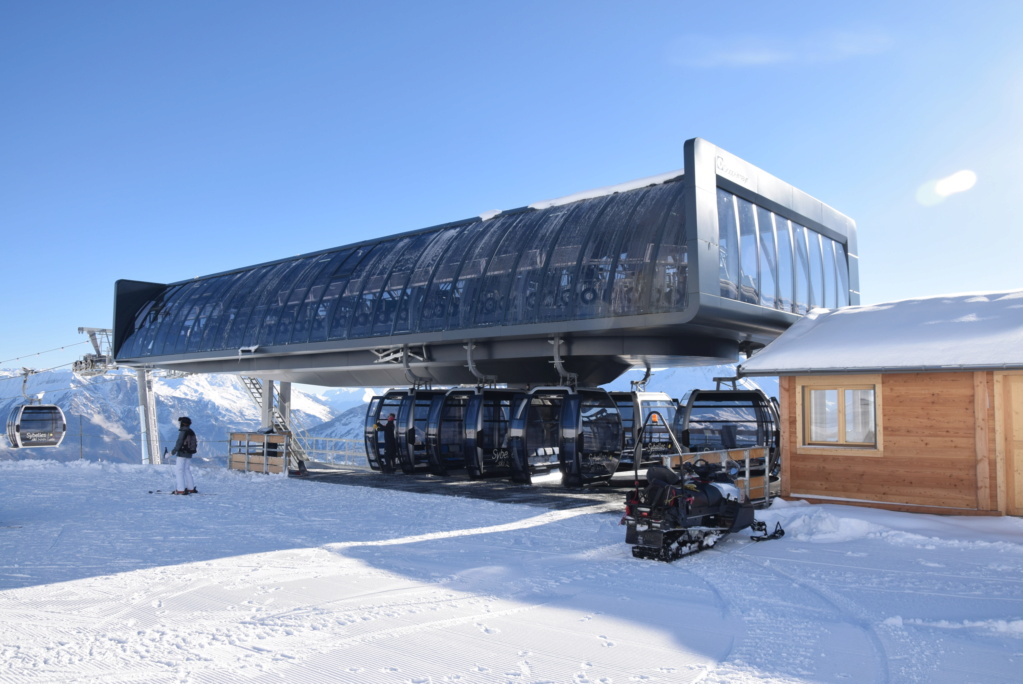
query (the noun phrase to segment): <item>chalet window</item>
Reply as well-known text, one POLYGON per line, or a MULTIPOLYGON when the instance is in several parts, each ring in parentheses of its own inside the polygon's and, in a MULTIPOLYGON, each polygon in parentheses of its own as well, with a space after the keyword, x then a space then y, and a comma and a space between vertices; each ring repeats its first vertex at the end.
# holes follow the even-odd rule
POLYGON ((829 382, 818 379, 801 383, 801 400, 802 445, 807 446, 832 447, 854 447, 876 449, 878 444, 876 384, 863 384, 851 377, 847 382, 829 382))

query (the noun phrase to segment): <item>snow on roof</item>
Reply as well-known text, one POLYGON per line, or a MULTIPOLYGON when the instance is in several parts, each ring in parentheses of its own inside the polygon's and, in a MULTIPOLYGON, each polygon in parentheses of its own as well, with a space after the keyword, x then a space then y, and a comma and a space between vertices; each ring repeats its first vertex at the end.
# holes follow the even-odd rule
MULTIPOLYGON (((679 178, 684 175, 684 170, 676 170, 614 185, 583 191, 555 199, 545 200, 528 205, 528 209, 541 210, 564 205, 584 200, 591 199, 665 183, 679 178)), ((478 218, 483 221, 487 221, 503 214, 505 210, 491 210, 479 214, 478 218)))
POLYGON ((766 347, 738 367, 741 373, 751 375, 786 375, 858 372, 1005 369, 1023 369, 1023 290, 1006 292, 947 295, 828 310, 819 309, 812 311, 766 347))
POLYGON ((555 199, 547 200, 528 205, 533 209, 540 210, 563 205, 583 200, 590 199, 665 183, 685 175, 682 169, 626 182, 615 185, 581 192, 555 199))

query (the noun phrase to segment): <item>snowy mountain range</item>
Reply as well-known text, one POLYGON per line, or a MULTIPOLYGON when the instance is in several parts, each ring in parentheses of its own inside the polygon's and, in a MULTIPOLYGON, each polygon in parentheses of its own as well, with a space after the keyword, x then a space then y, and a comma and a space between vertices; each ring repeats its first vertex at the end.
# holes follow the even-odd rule
MULTIPOLYGON (((0 440, 0 460, 43 458, 61 461, 83 460, 141 463, 140 425, 137 380, 134 370, 119 369, 98 376, 84 377, 67 370, 52 370, 29 375, 22 391, 23 375, 18 371, 0 369, 0 415, 8 416, 14 408, 27 403, 26 395, 43 403, 57 405, 63 410, 67 421, 67 434, 60 447, 45 449, 11 449, 6 440, 0 440)), ((198 458, 226 458, 229 432, 254 431, 260 427, 260 410, 238 378, 230 375, 193 375, 180 378, 167 378, 156 374, 153 379, 160 447, 172 447, 177 437, 179 416, 190 416, 199 439, 198 458)), ((337 411, 324 400, 315 399, 302 392, 293 392, 293 415, 301 425, 317 425, 332 418, 337 411)))
MULTIPOLYGON (((24 375, 19 370, 0 370, 0 416, 9 416, 15 408, 28 402, 26 396, 62 408, 67 420, 67 434, 61 447, 41 449, 12 449, 6 440, 0 440, 0 460, 47 459, 61 461, 83 460, 128 463, 141 463, 140 427, 137 382, 134 370, 118 369, 91 378, 60 369, 24 375)), ((237 376, 214 374, 169 378, 154 374, 153 380, 161 447, 171 448, 177 438, 177 417, 189 415, 199 438, 199 458, 221 462, 226 459, 230 432, 256 431, 260 426, 260 410, 237 376)), ((326 388, 302 386, 292 389, 292 414, 297 430, 312 437, 361 440, 366 406, 369 398, 387 388, 326 388)), ((691 389, 715 389, 715 378, 734 375, 734 365, 657 369, 647 384, 648 391, 663 391, 678 399, 691 389)), ((610 390, 629 390, 631 381, 643 379, 643 370, 632 370, 605 387, 610 390)), ((777 381, 772 378, 759 378, 758 383, 771 396, 777 396, 777 381)))

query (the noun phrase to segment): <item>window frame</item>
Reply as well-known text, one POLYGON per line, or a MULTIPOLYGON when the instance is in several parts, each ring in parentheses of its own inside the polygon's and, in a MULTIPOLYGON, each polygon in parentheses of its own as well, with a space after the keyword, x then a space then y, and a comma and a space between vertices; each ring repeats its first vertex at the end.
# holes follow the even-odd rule
POLYGON ((849 455, 875 457, 883 457, 883 428, 882 377, 879 373, 869 375, 829 375, 797 377, 795 385, 796 453, 814 455, 849 455), (809 441, 810 412, 812 407, 808 397, 811 390, 836 390, 839 398, 838 411, 838 420, 839 436, 842 436, 841 428, 845 420, 844 397, 845 390, 873 390, 874 396, 874 443, 826 443, 809 441))

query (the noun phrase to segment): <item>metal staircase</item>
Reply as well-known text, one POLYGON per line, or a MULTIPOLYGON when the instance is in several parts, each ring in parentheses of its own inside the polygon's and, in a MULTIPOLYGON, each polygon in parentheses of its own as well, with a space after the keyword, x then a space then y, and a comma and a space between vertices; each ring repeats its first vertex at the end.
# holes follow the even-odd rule
MULTIPOLYGON (((270 415, 275 433, 289 435, 288 443, 288 460, 289 468, 302 470, 300 463, 308 460, 307 451, 303 443, 305 438, 299 436, 306 431, 300 426, 293 416, 288 420, 280 410, 280 396, 277 384, 274 382, 270 408, 270 415)), ((264 385, 260 379, 241 375, 240 379, 258 407, 263 407, 264 385)))

